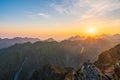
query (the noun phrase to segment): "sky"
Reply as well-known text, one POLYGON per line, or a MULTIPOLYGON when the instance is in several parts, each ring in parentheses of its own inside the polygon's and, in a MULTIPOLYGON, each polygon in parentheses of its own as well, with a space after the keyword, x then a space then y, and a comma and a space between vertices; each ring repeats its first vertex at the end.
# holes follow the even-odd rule
POLYGON ((56 39, 61 39, 74 35, 83 35, 83 36, 87 35, 91 35, 91 33, 89 33, 89 28, 91 28, 91 27, 95 29, 94 35, 107 34, 113 34, 120 33, 120 0, 0 0, 0 36, 1 38, 12 37, 36 37, 44 39, 51 37, 55 38, 56 39))

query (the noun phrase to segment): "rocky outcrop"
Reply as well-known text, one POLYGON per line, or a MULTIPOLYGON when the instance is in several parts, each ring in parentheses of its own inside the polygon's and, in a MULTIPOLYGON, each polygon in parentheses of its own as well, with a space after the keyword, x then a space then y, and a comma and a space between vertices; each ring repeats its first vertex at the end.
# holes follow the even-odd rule
POLYGON ((120 44, 116 46, 107 51, 106 51, 99 55, 98 59, 95 63, 96 66, 103 72, 105 73, 103 74, 105 74, 110 77, 110 78, 114 80, 115 78, 115 80, 119 80, 120 78, 120 44))
POLYGON ((111 48, 111 49, 104 52, 99 55, 98 59, 95 63, 96 66, 102 70, 108 69, 106 68, 113 66, 111 65, 115 65, 115 64, 118 60, 119 58, 120 60, 120 44, 118 45, 113 48, 111 48))

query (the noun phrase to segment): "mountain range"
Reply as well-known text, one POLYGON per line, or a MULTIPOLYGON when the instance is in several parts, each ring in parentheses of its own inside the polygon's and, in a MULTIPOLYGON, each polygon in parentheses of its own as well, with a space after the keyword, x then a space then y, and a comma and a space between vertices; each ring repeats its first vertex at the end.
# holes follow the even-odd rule
MULTIPOLYGON (((97 56, 101 54, 100 53, 120 43, 120 34, 115 34, 117 35, 103 35, 100 37, 96 38, 88 37, 74 36, 67 39, 63 40, 59 42, 55 40, 52 38, 50 38, 46 40, 41 41, 40 39, 36 39, 28 38, 26 39, 22 38, 7 39, 1 39, 0 41, 2 45, 7 44, 7 46, 2 46, 0 52, 0 80, 29 80, 33 72, 37 69, 41 68, 43 65, 51 63, 54 64, 59 65, 63 67, 71 67, 76 69, 77 68, 83 64, 83 62, 84 62, 89 59, 90 60, 93 62, 95 61, 99 63, 99 57, 97 56), (4 42, 6 43, 2 43, 2 41, 4 42), (8 41, 9 45, 7 43, 8 41), (97 60, 98 58, 98 62, 97 60)), ((102 58, 100 59, 101 61, 102 59, 102 58)), ((99 65, 98 67, 100 68, 99 65)))

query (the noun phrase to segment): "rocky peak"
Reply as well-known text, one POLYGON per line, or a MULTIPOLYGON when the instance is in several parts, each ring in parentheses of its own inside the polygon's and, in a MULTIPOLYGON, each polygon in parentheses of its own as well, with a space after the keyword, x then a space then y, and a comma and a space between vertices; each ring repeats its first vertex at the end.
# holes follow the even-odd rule
POLYGON ((56 40, 52 38, 48 38, 48 39, 44 41, 49 42, 51 42, 56 41, 56 40))

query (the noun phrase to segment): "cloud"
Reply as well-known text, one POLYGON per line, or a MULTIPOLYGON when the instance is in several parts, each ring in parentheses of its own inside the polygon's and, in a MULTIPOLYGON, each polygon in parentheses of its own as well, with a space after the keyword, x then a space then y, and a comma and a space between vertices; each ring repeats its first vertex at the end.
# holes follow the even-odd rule
POLYGON ((39 13, 36 15, 44 18, 50 18, 51 16, 47 14, 43 13, 39 13))
POLYGON ((30 12, 29 11, 28 16, 34 19, 38 18, 42 18, 47 19, 51 18, 51 16, 47 14, 43 13, 39 12, 41 13, 36 13, 30 12))
MULTIPOLYGON (((60 3, 53 3, 52 6, 59 14, 68 15, 80 18, 82 19, 87 18, 98 17, 105 16, 111 12, 118 9, 119 11, 120 9, 120 0, 62 0, 62 2, 60 3)), ((114 16, 114 15, 115 14, 111 15, 114 16)))

